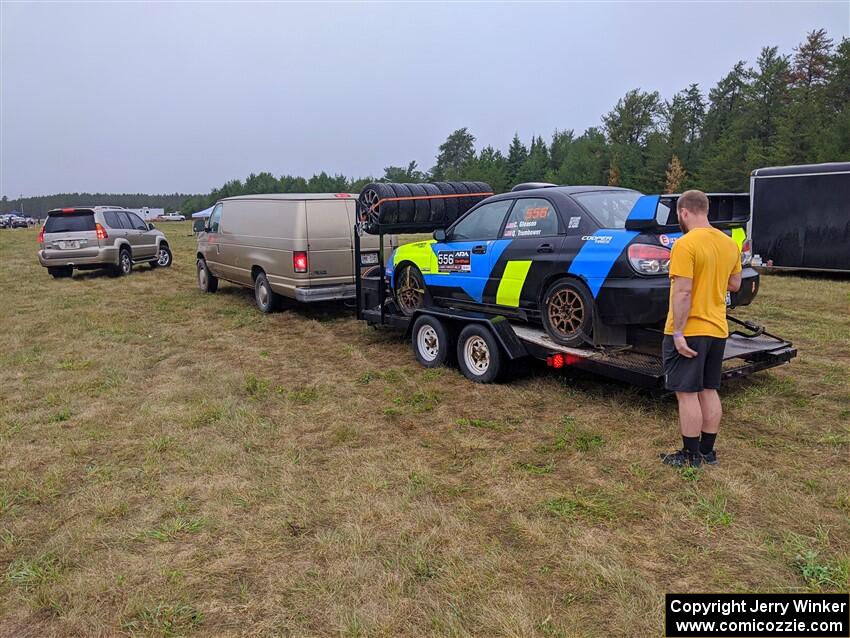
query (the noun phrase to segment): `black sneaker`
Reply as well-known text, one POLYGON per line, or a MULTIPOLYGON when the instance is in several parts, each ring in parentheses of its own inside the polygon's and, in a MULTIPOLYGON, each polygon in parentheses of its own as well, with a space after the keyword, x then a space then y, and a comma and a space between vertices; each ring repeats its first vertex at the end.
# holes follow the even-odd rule
POLYGON ((698 452, 695 454, 690 453, 683 448, 672 453, 666 454, 662 453, 660 456, 662 463, 675 467, 699 467, 702 462, 702 457, 698 452))
POLYGON ((702 458, 702 462, 708 465, 717 466, 719 463, 715 449, 710 451, 709 453, 701 454, 702 458))

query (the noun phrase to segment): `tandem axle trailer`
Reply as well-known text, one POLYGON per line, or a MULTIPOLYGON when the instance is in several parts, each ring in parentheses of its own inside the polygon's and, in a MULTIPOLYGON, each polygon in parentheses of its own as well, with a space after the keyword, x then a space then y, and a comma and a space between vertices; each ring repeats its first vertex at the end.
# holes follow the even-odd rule
MULTIPOLYGON (((416 358, 424 367, 436 367, 455 361, 465 376, 473 382, 486 383, 496 381, 504 371, 520 360, 531 358, 539 360, 554 369, 580 370, 655 391, 664 391, 664 381, 661 354, 662 332, 652 330, 641 331, 630 346, 605 348, 562 346, 553 342, 542 328, 526 323, 512 321, 505 317, 450 307, 423 307, 407 317, 397 306, 386 278, 383 250, 379 250, 379 264, 363 273, 362 268, 355 266, 357 317, 374 327, 395 329, 410 338, 416 358)), ((791 343, 769 333, 759 325, 729 317, 730 321, 745 329, 732 332, 726 342, 722 380, 740 377, 788 363, 798 353, 791 343)), ((354 236, 356 265, 361 266, 360 237, 364 225, 358 224, 354 236)), ((380 246, 384 246, 383 235, 392 233, 394 229, 379 227, 380 246)))

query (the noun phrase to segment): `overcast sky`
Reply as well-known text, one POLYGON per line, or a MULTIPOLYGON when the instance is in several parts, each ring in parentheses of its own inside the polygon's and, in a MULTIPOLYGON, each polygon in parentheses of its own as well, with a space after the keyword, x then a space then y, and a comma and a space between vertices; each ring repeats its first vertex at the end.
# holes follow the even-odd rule
POLYGON ((549 138, 556 128, 581 130, 594 125, 631 87, 659 91, 665 99, 694 81, 706 91, 741 58, 753 63, 763 45, 778 45, 787 54, 812 29, 824 27, 836 41, 850 33, 850 1, 808 3, 658 3, 466 4, 102 3, 2 3, 2 61, 2 109, 0 193, 13 197, 63 192, 206 192, 228 180, 261 171, 308 176, 322 170, 354 176, 381 175, 383 167, 416 160, 422 168, 431 168, 438 146, 453 129, 465 126, 476 136, 478 148, 489 143, 504 149, 516 130, 526 142, 534 133, 549 138))

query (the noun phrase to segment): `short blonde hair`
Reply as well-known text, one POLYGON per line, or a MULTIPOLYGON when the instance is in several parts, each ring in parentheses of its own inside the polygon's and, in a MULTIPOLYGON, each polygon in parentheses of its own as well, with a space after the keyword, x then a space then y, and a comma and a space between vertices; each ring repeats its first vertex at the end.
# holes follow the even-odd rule
POLYGON ((705 193, 699 190, 688 190, 680 195, 677 202, 677 210, 681 210, 685 208, 694 213, 701 214, 708 214, 709 206, 709 200, 705 193))

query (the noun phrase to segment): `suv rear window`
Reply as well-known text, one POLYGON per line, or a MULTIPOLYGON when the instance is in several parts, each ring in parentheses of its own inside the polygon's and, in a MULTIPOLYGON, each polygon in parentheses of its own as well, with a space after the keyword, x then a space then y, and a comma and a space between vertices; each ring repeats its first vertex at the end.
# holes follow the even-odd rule
POLYGON ((92 231, 96 230, 94 217, 91 212, 84 212, 82 213, 69 213, 53 214, 49 215, 45 223, 44 230, 45 233, 58 233, 69 232, 92 231))

